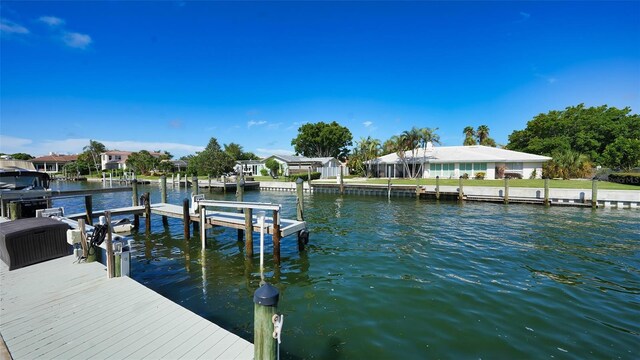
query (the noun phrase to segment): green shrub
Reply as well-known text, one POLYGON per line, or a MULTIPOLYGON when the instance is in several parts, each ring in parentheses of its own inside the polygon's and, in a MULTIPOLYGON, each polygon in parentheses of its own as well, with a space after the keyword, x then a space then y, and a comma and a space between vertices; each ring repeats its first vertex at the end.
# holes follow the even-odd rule
MULTIPOLYGON (((287 177, 287 181, 295 181, 299 178, 300 178, 304 181, 308 181, 308 174, 299 174, 295 175, 291 175, 287 177)), ((321 175, 321 173, 319 172, 312 172, 311 175, 311 180, 313 180, 320 179, 321 175)))
POLYGON ((466 180, 467 179, 469 179, 469 175, 468 173, 464 173, 461 177, 466 180))
POLYGON ((640 186, 640 173, 616 173, 608 175, 608 179, 611 183, 612 182, 624 184, 635 185, 640 186))
POLYGON ((504 174, 504 178, 507 179, 521 179, 523 178, 522 174, 516 173, 511 173, 507 172, 505 173, 504 174))
POLYGON ((485 178, 486 174, 485 172, 477 172, 475 175, 475 179, 478 180, 483 180, 485 178))
POLYGON ((529 179, 536 179, 537 177, 537 169, 534 169, 531 173, 529 179))
POLYGON ((269 172, 265 169, 264 168, 260 170, 261 175, 264 176, 268 176, 269 174, 269 172))

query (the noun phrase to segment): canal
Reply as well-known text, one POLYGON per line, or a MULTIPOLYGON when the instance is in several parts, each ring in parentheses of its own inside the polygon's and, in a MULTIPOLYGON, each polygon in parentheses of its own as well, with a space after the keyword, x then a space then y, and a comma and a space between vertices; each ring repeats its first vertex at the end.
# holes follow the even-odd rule
MULTIPOLYGON (((640 341, 640 216, 637 210, 545 207, 528 205, 440 202, 402 198, 305 194, 305 216, 311 235, 307 251, 300 255, 294 235, 282 240, 282 266, 275 267, 267 246, 266 279, 281 291, 279 312, 285 315, 281 349, 282 358, 328 359, 523 358, 636 358, 640 341)), ((169 219, 169 226, 164 228, 159 216, 152 217, 152 236, 136 232, 132 268, 132 278, 192 311, 252 341, 253 321, 253 293, 259 285, 258 247, 252 260, 246 260, 235 230, 208 229, 209 248, 202 252, 197 232, 189 242, 184 240, 181 220, 169 219)), ((244 200, 282 203, 284 218, 295 218, 295 193, 246 191, 244 200)), ((130 192, 94 195, 94 210, 131 205, 130 192)), ((84 211, 83 198, 54 200, 54 206, 64 206, 67 213, 84 211)), ((169 203, 180 204, 190 193, 181 188, 169 190, 169 203)), ((158 186, 139 186, 139 192, 150 191, 152 202, 161 202, 158 186)), ((102 185, 53 183, 55 190, 102 185)), ((234 194, 206 193, 207 198, 233 200, 234 194)))

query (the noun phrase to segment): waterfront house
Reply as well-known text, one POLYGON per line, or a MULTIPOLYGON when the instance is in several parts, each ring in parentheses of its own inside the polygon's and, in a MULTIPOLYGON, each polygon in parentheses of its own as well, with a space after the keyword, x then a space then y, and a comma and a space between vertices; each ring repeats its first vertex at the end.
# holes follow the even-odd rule
POLYGON ((446 146, 438 147, 428 144, 426 149, 422 148, 404 152, 404 160, 396 153, 388 154, 368 162, 375 177, 383 177, 398 178, 409 177, 414 171, 424 178, 457 178, 466 174, 471 178, 475 177, 477 173, 482 172, 485 179, 494 179, 501 178, 506 174, 516 174, 525 178, 530 178, 534 172, 535 178, 540 178, 542 174, 542 164, 551 159, 550 157, 479 145, 469 146, 446 146))
POLYGON ((49 155, 39 157, 29 160, 37 171, 49 173, 58 173, 62 171, 63 166, 68 163, 77 161, 79 155, 59 155, 54 153, 50 153, 49 155))
MULTIPOLYGON (((331 157, 309 157, 286 155, 274 155, 260 161, 263 167, 267 160, 273 159, 279 163, 281 167, 283 175, 288 176, 298 174, 305 174, 309 172, 319 172, 322 178, 336 177, 340 172, 340 168, 342 164, 338 159, 331 157)), ((348 175, 348 169, 344 167, 344 175, 348 175)))
POLYGON ((239 160, 235 163, 241 167, 243 174, 250 176, 254 176, 261 175, 261 170, 264 169, 268 171, 265 165, 265 160, 239 160))
MULTIPOLYGON (((126 160, 134 152, 113 150, 114 151, 108 151, 101 153, 101 170, 120 169, 127 170, 126 160)), ((150 155, 157 158, 163 155, 162 153, 154 152, 150 152, 150 155)))

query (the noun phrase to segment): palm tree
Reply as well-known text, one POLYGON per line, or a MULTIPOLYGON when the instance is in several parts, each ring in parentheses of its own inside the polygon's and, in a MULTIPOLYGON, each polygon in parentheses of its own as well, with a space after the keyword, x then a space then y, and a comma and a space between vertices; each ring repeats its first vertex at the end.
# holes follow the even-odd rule
POLYGON ((480 145, 484 145, 485 140, 490 137, 489 136, 489 127, 486 125, 480 125, 477 130, 476 133, 477 139, 478 137, 478 142, 480 145))
POLYGON ((466 146, 476 145, 477 143, 475 139, 476 135, 476 133, 475 129, 471 126, 466 126, 463 131, 463 134, 465 134, 465 139, 463 145, 466 146))
POLYGON ((436 132, 439 128, 430 128, 426 127, 420 129, 420 142, 423 148, 423 159, 421 169, 423 174, 424 172, 425 165, 426 159, 426 151, 428 143, 440 144, 440 137, 436 132))
MULTIPOLYGON (((410 173, 410 177, 414 177, 417 169, 415 165, 415 159, 417 154, 418 148, 422 138, 421 129, 414 127, 411 128, 413 129, 404 131, 401 135, 403 139, 404 146, 406 150, 411 150, 412 155, 412 159, 414 166, 410 173)), ((407 170, 409 170, 408 163, 407 164, 407 170)))
POLYGON ((99 170, 98 165, 98 159, 100 158, 100 154, 106 151, 105 145, 97 141, 90 140, 88 145, 83 148, 84 153, 93 161, 95 170, 97 171, 99 170))
POLYGON ((371 138, 369 135, 367 138, 361 138, 357 145, 355 149, 359 155, 363 163, 368 162, 368 168, 367 177, 370 176, 371 170, 371 160, 377 158, 380 153, 380 140, 371 138))

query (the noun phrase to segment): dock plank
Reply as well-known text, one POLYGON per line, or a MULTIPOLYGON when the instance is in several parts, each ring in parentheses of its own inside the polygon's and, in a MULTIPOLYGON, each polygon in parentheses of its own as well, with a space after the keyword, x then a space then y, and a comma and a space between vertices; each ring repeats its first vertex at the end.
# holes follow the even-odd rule
POLYGON ((201 356, 249 359, 253 357, 253 344, 229 332, 174 303, 127 277, 107 279, 103 264, 96 263, 73 264, 74 257, 69 256, 11 271, 4 263, 0 264, 0 332, 13 359, 50 358, 80 359, 87 358, 197 358, 201 356))

